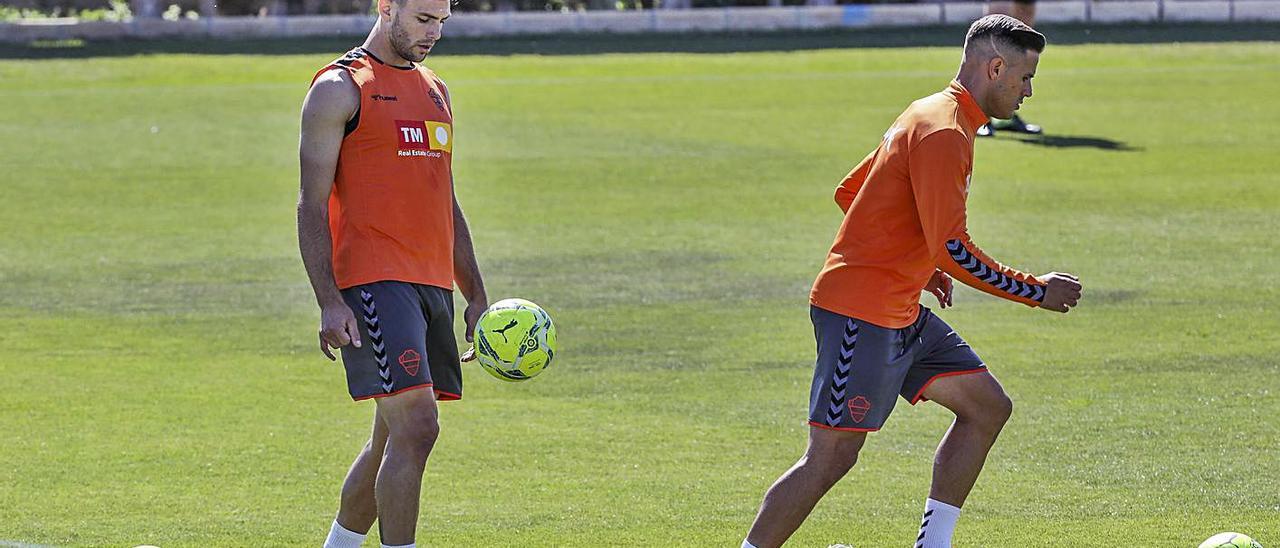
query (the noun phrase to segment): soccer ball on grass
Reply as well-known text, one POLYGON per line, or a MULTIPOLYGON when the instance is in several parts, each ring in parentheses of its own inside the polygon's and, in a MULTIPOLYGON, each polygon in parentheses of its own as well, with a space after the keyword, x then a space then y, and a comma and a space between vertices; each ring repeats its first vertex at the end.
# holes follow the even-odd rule
POLYGON ((1199 548, 1262 548, 1262 545, 1248 536, 1243 534, 1232 532, 1225 532, 1214 535, 1200 544, 1199 548))

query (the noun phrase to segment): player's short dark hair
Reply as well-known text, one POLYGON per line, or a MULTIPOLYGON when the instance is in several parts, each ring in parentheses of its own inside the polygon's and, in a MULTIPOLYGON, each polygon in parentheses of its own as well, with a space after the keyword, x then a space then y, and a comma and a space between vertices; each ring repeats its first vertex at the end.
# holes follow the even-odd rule
POLYGON ((991 14, 976 20, 970 27, 966 36, 965 47, 967 51, 971 44, 978 44, 980 40, 985 40, 989 38, 1002 44, 1014 47, 1020 51, 1033 50, 1040 54, 1045 49, 1047 41, 1045 36, 1019 20, 1011 16, 1000 14, 991 14))

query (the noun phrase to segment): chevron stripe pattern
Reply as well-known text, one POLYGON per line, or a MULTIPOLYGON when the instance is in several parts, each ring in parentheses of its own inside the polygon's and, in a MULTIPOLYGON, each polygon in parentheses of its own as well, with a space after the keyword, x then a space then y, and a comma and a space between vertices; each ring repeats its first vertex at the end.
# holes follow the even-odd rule
POLYGON ((364 322, 366 326, 369 338, 369 342, 373 351, 378 367, 383 393, 389 394, 394 391, 394 383, 391 377, 391 372, 388 363, 385 345, 374 300, 372 294, 362 289, 361 294, 361 303, 364 322))
POLYGON ((923 517, 919 535, 916 542, 916 548, 923 548, 928 524, 933 511, 931 508, 925 512, 923 517))
POLYGON ((834 427, 839 424, 845 411, 846 390, 850 374, 854 350, 858 336, 858 325, 850 318, 847 322, 836 365, 831 386, 830 405, 826 421, 827 425, 834 427))
POLYGON ((1030 299, 1036 302, 1042 302, 1045 295, 1044 286, 1018 281, 985 264, 973 253, 964 246, 962 241, 954 238, 946 243, 947 250, 951 258, 959 265, 979 280, 992 286, 1001 291, 1013 296, 1030 299))
POLYGON ((343 57, 333 62, 336 64, 349 67, 356 61, 366 56, 366 54, 361 47, 347 52, 343 57))

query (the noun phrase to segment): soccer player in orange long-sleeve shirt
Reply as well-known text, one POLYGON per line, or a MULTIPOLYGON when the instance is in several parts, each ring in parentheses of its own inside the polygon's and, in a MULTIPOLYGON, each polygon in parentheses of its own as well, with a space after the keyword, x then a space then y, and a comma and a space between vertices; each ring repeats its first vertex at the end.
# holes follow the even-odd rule
POLYGON ((836 202, 846 213, 827 260, 814 285, 810 300, 818 353, 810 397, 810 437, 806 454, 770 487, 743 547, 778 547, 799 527, 820 498, 853 467, 868 432, 880 430, 900 396, 912 403, 932 399, 954 413, 956 418, 937 450, 930 493, 915 547, 924 548, 948 547, 960 509, 978 477, 987 454, 1011 412, 1011 401, 984 363, 948 325, 918 302, 922 289, 935 295, 943 308, 951 304, 951 278, 999 297, 1056 312, 1067 312, 1081 297, 1081 285, 1073 275, 1053 273, 1035 277, 996 263, 974 245, 967 232, 966 207, 976 130, 991 117, 1008 119, 1032 91, 1031 82, 1045 44, 1044 36, 1010 16, 992 15, 978 20, 968 30, 959 74, 945 90, 912 103, 885 134, 882 143, 845 178, 836 191, 836 202))

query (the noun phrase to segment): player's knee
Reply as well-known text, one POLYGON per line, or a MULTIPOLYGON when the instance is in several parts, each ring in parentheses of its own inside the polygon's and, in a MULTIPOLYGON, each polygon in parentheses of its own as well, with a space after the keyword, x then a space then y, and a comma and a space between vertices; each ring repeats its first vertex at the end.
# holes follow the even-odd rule
POLYGON ((978 422, 993 435, 998 434, 1011 417, 1013 410, 1012 400, 1002 391, 986 399, 982 407, 978 422))
POLYGON ((388 450, 399 455, 406 455, 415 460, 425 460, 433 448, 438 436, 438 426, 431 424, 406 429, 399 434, 394 436, 388 450))
POLYGON ((438 438, 440 429, 438 421, 433 413, 432 415, 423 417, 416 421, 405 431, 401 441, 406 442, 418 449, 428 452, 434 445, 438 438))
POLYGON ((857 461, 858 455, 857 450, 847 453, 829 455, 821 461, 820 474, 827 485, 833 485, 841 479, 853 468, 857 461))
POLYGON ((424 456, 431 451, 439 435, 440 428, 435 412, 418 412, 411 414, 391 429, 389 448, 396 451, 409 451, 424 456))
POLYGON ((832 481, 837 481, 849 472, 855 466, 858 459, 858 451, 856 449, 848 453, 836 456, 832 461, 829 470, 834 477, 832 481))
POLYGON ((827 476, 833 482, 838 480, 842 477, 856 464, 859 453, 864 441, 864 437, 859 436, 855 437, 846 437, 830 440, 820 444, 812 444, 806 454, 803 465, 817 469, 823 476, 827 476))
POLYGON ((976 394, 951 407, 958 421, 989 431, 993 435, 998 433, 1011 416, 1013 408, 1013 403, 1007 394, 1001 389, 996 389, 976 394))
POLYGON ((1013 411, 1013 403, 1011 399, 1008 395, 1002 392, 997 399, 993 413, 1002 427, 1010 418, 1013 411))
POLYGON ((856 464, 859 454, 864 442, 864 437, 859 439, 849 440, 837 446, 833 452, 833 459, 846 472, 856 464))

